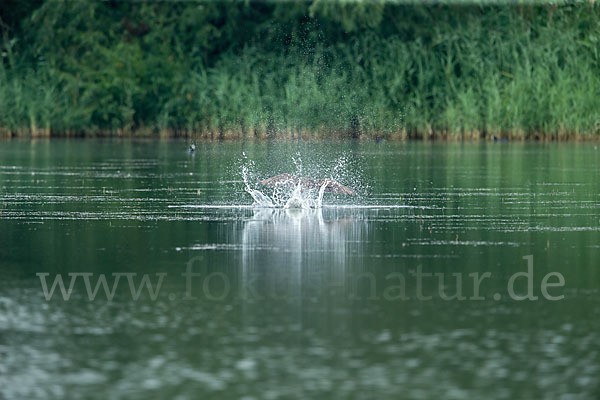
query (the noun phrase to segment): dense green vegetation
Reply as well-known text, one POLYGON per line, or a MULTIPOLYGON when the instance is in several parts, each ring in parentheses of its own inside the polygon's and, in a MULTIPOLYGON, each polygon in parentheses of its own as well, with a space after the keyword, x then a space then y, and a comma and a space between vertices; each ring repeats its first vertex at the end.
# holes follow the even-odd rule
POLYGON ((496 6, 431 4, 424 6, 382 1, 240 2, 138 2, 30 1, 6 0, 0 7, 2 22, 2 61, 0 68, 0 128, 5 135, 91 135, 104 134, 181 135, 216 137, 364 135, 395 138, 440 136, 453 138, 498 136, 558 138, 594 138, 600 136, 600 10, 592 3, 496 6))

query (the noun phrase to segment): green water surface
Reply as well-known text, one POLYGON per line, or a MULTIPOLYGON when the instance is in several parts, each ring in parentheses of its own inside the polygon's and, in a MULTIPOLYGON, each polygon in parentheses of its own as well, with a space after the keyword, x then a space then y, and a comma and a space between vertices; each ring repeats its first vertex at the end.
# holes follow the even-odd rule
POLYGON ((598 399, 600 393, 600 152, 595 144, 318 142, 221 143, 199 144, 192 155, 181 141, 54 140, 0 142, 0 399, 259 399, 316 398, 363 399, 598 399), (256 181, 278 173, 298 171, 313 178, 333 177, 361 192, 356 198, 327 195, 321 210, 255 209, 239 172, 244 165, 250 168, 253 187, 263 190, 256 181), (42 283, 50 287, 58 275, 73 289, 66 301, 58 286, 47 301, 42 283), (93 289, 103 276, 115 295, 108 296, 101 286, 91 301, 85 283, 93 289), (151 284, 138 291, 144 278, 151 284), (477 291, 473 280, 482 278, 477 291))

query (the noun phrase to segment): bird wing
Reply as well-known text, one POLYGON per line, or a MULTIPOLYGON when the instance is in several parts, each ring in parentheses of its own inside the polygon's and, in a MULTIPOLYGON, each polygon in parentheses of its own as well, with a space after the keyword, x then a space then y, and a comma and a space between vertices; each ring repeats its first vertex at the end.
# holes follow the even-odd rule
POLYGON ((325 191, 340 194, 353 195, 357 194, 354 190, 333 180, 327 179, 314 179, 294 176, 290 174, 284 173, 261 181, 260 184, 267 186, 277 186, 284 185, 288 186, 300 184, 304 189, 319 189, 322 185, 326 184, 325 191))
POLYGON ((325 189, 326 192, 331 192, 339 194, 354 195, 356 195, 356 191, 351 188, 332 180, 327 180, 327 185, 325 189))
POLYGON ((299 178, 295 176, 285 173, 278 175, 261 181, 260 184, 267 186, 286 185, 294 185, 299 182, 299 178))

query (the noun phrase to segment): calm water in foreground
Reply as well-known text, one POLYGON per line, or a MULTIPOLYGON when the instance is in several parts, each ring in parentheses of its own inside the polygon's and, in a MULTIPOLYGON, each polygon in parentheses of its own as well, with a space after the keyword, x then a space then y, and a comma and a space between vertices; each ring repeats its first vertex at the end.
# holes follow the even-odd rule
POLYGON ((103 399, 189 398, 258 399, 302 398, 521 399, 598 399, 600 393, 600 152, 594 144, 475 143, 467 144, 398 143, 202 143, 191 156, 184 142, 58 141, 0 143, 0 399, 88 398, 103 399), (299 163, 305 176, 334 177, 361 190, 360 197, 326 197, 322 210, 257 210, 241 181, 240 166, 248 165, 255 179, 297 170, 299 163), (47 301, 42 283, 50 290, 57 276, 64 279, 66 300, 58 286, 47 301), (531 300, 518 300, 529 292, 529 276, 513 274, 527 271, 531 263, 531 300), (104 278, 110 291, 95 287, 104 278))

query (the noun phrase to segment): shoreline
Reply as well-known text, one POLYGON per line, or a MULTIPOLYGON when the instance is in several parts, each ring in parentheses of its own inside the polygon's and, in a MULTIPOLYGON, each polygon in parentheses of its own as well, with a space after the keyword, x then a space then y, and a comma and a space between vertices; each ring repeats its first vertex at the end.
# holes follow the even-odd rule
POLYGON ((268 133, 263 130, 249 130, 245 129, 217 131, 198 131, 149 130, 142 129, 138 130, 127 130, 107 131, 103 130, 85 131, 60 131, 56 132, 45 130, 14 132, 0 131, 0 140, 81 139, 133 139, 166 140, 186 140, 202 142, 268 141, 272 140, 291 141, 298 140, 313 141, 332 140, 383 141, 400 142, 405 141, 482 142, 600 142, 600 132, 587 134, 575 133, 553 133, 531 132, 527 133, 517 132, 486 133, 477 131, 461 133, 451 133, 447 131, 438 132, 434 130, 424 131, 413 131, 403 130, 396 132, 353 132, 333 130, 275 130, 268 133))

